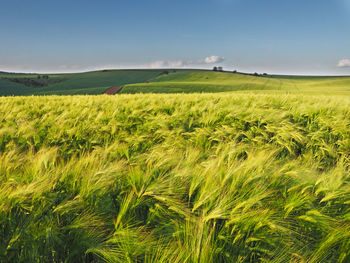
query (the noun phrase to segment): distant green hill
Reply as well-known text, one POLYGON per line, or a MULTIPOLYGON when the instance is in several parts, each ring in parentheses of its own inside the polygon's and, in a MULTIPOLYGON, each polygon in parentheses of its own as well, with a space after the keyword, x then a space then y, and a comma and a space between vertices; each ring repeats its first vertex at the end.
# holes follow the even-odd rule
POLYGON ((260 91, 307 92, 318 92, 336 94, 346 94, 350 92, 350 77, 319 77, 297 76, 281 76, 277 75, 257 76, 241 73, 217 72, 206 70, 192 70, 188 69, 174 70, 154 69, 156 70, 106 70, 83 73, 67 74, 51 74, 47 75, 29 74, 0 73, 0 96, 23 95, 64 95, 87 94, 101 94, 113 86, 124 86, 120 93, 182 93, 205 92, 252 91, 260 91))
POLYGON ((171 73, 167 75, 162 75, 156 78, 150 83, 127 84, 120 93, 181 93, 204 92, 223 92, 230 91, 253 90, 271 90, 297 92, 299 91, 310 92, 350 92, 350 77, 318 77, 296 76, 256 76, 245 74, 224 72, 202 71, 187 71, 183 72, 171 73))
POLYGON ((99 71, 83 73, 69 74, 26 74, 0 73, 0 96, 19 95, 63 95, 86 94, 102 94, 109 88, 113 86, 119 86, 132 83, 144 82, 157 76, 164 70, 102 70, 104 71, 99 71), (47 75, 50 80, 55 79, 60 79, 60 82, 55 82, 43 87, 30 87, 22 83, 14 82, 14 79, 30 79, 37 80, 39 75, 41 79, 42 77, 47 75))

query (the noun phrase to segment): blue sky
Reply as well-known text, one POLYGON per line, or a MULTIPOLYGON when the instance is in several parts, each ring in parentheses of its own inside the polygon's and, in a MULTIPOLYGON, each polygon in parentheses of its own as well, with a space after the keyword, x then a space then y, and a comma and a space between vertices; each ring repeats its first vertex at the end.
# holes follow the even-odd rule
POLYGON ((136 68, 169 67, 211 68, 215 65, 220 65, 227 69, 236 69, 241 71, 296 74, 350 74, 350 0, 130 0, 126 1, 112 0, 87 1, 77 0, 44 0, 27 1, 23 0, 0 0, 0 70, 28 72, 72 72, 108 68, 136 68))

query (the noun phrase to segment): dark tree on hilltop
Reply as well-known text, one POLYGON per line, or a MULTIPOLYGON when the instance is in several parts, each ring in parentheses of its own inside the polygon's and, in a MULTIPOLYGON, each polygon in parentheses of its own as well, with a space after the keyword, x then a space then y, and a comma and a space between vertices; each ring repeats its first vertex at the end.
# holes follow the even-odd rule
POLYGON ((218 70, 216 66, 214 66, 213 71, 217 71, 218 70))

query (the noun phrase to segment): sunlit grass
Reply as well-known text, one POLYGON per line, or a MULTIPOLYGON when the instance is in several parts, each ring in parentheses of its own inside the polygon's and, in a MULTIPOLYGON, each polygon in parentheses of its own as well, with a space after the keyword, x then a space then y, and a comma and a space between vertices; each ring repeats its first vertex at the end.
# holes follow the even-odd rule
POLYGON ((157 95, 152 94, 111 96, 33 97, 0 98, 0 262, 345 262, 350 262, 350 181, 349 168, 350 146, 350 98, 335 96, 322 96, 286 94, 221 93, 223 94, 157 95))
POLYGON ((127 84, 120 93, 181 93, 206 92, 248 91, 246 90, 259 91, 272 91, 297 93, 304 92, 310 93, 315 95, 328 93, 332 94, 337 93, 350 95, 350 77, 304 77, 282 76, 256 76, 241 74, 235 74, 227 72, 196 71, 198 72, 184 72, 170 73, 167 75, 162 75, 156 78, 151 83, 145 83, 127 84))

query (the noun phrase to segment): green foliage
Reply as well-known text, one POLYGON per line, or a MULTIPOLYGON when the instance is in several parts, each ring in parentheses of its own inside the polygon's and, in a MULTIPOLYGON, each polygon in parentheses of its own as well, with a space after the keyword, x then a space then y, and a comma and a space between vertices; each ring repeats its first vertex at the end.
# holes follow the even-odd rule
POLYGON ((349 169, 350 147, 350 99, 334 96, 314 96, 275 94, 260 94, 248 93, 172 95, 67 96, 0 98, 0 262, 250 262, 350 262, 350 178, 349 169))

